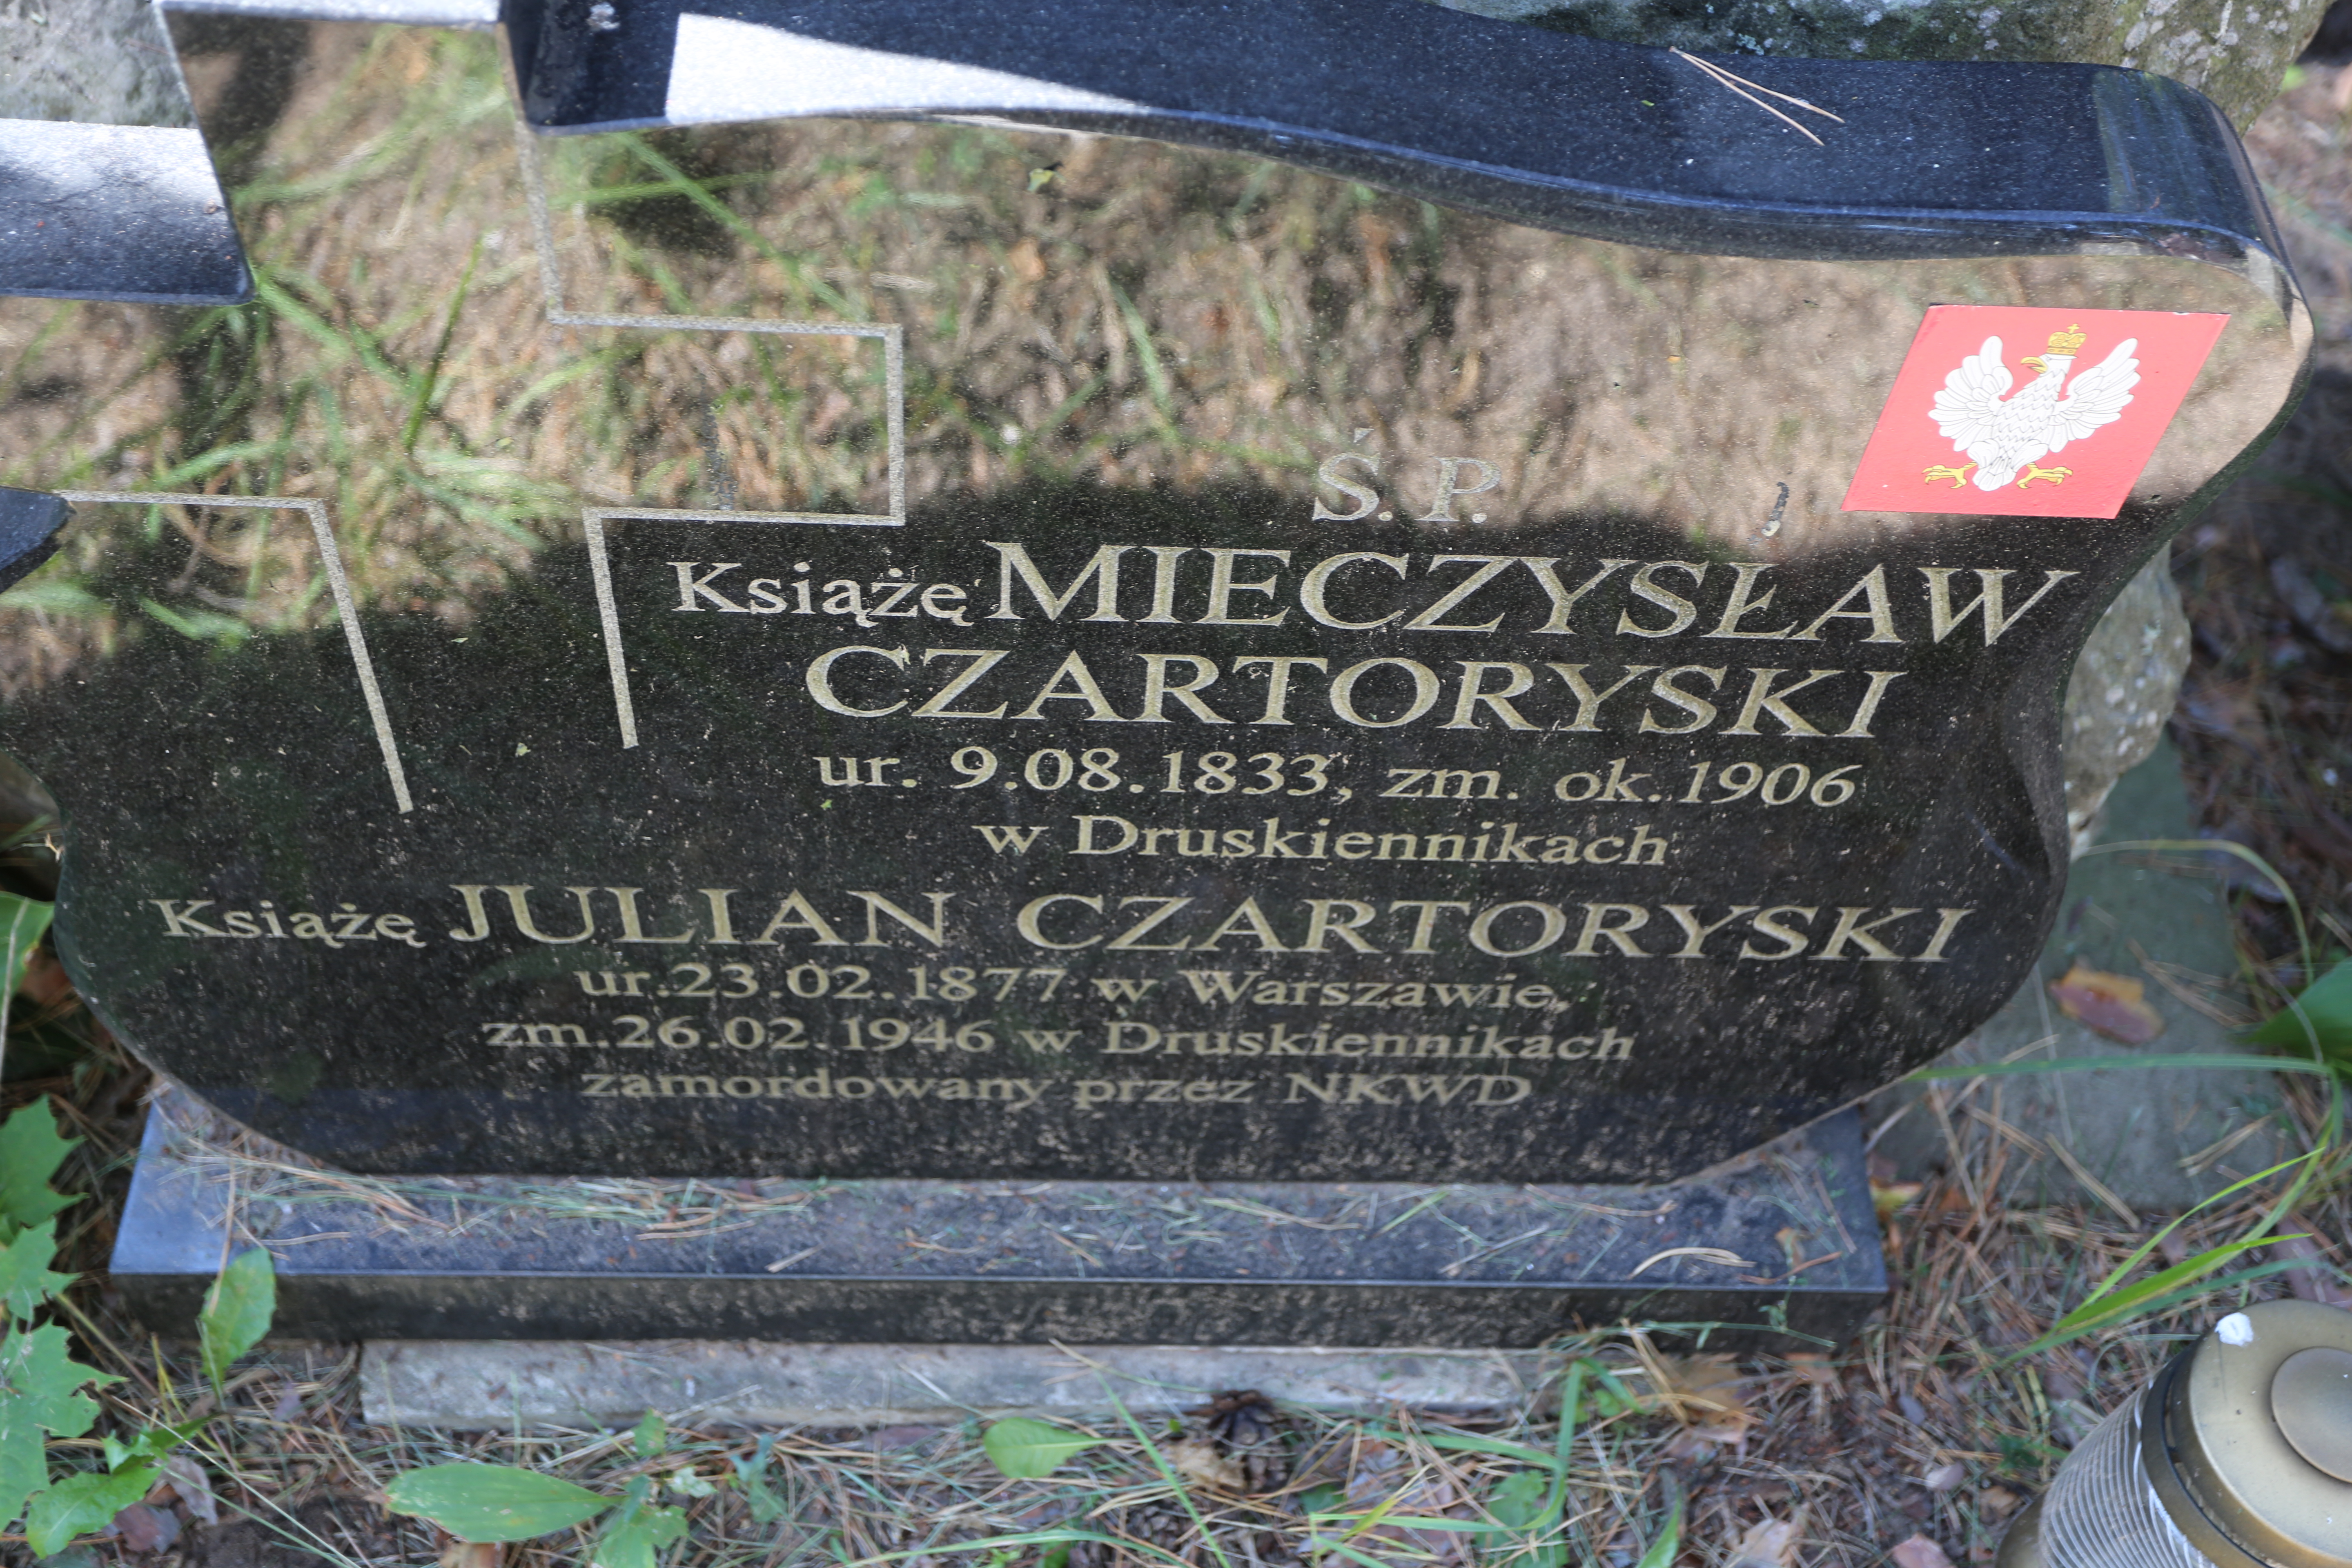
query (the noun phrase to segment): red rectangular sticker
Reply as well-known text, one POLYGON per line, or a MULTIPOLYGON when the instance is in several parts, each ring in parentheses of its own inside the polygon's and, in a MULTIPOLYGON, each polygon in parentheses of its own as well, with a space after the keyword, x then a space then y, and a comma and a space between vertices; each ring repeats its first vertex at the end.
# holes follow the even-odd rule
POLYGON ((2227 321, 2226 314, 1937 304, 1928 310, 1902 365, 1843 502, 1843 510, 2113 519, 2129 495, 2227 321))

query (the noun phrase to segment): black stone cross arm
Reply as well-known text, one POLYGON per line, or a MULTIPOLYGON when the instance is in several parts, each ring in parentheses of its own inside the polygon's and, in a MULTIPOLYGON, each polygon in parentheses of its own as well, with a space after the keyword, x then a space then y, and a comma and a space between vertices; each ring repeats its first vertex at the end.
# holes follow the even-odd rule
MULTIPOLYGON (((2228 124, 2184 88, 2097 67, 1701 59, 1519 28, 1413 4, 885 5, 562 2, 469 30, 366 15, 170 16, 202 132, 202 179, 147 171, 0 242, 0 744, 58 795, 65 847, 58 945, 79 987, 129 1047, 230 1116, 344 1167, 384 1171, 1540 1182, 1671 1179, 1817 1118, 1937 1054, 2000 1005, 2031 968, 2065 876, 2056 701, 2074 651, 2108 601, 2284 417, 2307 362, 2312 325, 2228 124), (125 239, 86 266, 100 221, 125 239)), ((0 182, 48 180, 99 128, 0 126, 0 182)))
POLYGON ((2092 66, 1704 59, 1440 11, 1417 0, 1279 0, 1139 7, 1114 0, 1034 0, 978 11, 950 0, 631 0, 627 5, 561 0, 511 7, 506 16, 527 119, 545 132, 805 115, 923 111, 992 114, 1247 153, 1564 232, 1677 249, 1810 258, 2033 254, 2120 243, 2176 254, 2279 249, 2234 134, 2210 100, 2154 74, 2092 66))

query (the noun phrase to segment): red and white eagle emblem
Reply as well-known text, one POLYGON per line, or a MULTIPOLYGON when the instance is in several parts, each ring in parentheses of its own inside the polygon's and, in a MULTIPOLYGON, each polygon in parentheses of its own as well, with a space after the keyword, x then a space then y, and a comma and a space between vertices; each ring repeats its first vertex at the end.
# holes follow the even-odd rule
POLYGON ((2229 319, 2219 313, 2001 306, 1930 306, 1891 386, 1843 503, 1843 510, 2094 518, 2116 517, 2143 472, 2229 319), (2042 350, 2011 358, 2011 344, 2042 350))

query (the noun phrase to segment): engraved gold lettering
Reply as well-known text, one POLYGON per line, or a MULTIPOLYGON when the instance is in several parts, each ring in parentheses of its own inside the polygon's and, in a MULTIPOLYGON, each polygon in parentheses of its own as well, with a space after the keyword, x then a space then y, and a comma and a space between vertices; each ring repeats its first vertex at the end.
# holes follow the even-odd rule
POLYGON ((1860 917, 1869 912, 1869 907, 1840 907, 1838 921, 1820 952, 1812 955, 1813 961, 1836 961, 1847 957, 1844 950, 1849 942, 1860 950, 1859 957, 1865 962, 1899 962, 1902 957, 1872 935, 1880 927, 1920 911, 1915 909, 1897 908, 1874 921, 1862 922, 1860 917))
POLYGON ((1974 568, 1980 585, 1978 596, 1955 611, 1952 606, 1949 581, 1958 569, 1921 567, 1927 584, 1932 640, 1939 644, 1973 616, 1980 616, 1984 645, 1988 647, 2044 598, 2058 583, 2079 574, 2070 571, 2046 568, 2044 584, 2012 615, 2004 615, 2004 584, 2011 570, 1974 568))
POLYGON ((1431 943, 1441 911, 1451 910, 1467 913, 1472 906, 1465 902, 1432 900, 1394 900, 1390 904, 1389 912, 1392 914, 1407 910, 1417 910, 1411 941, 1403 952, 1410 953, 1427 953, 1433 951, 1431 943))
POLYGON ((1739 629, 1738 623, 1748 615, 1765 610, 1769 605, 1777 590, 1768 588, 1760 597, 1750 598, 1757 577, 1772 567, 1769 563, 1732 563, 1736 576, 1727 602, 1716 627, 1705 636, 1711 637, 1750 638, 1784 638, 1794 630, 1794 623, 1774 631, 1739 629))
POLYGON ((691 942, 698 935, 698 928, 689 923, 682 933, 667 936, 648 936, 645 931, 637 903, 637 895, 644 890, 638 888, 609 887, 604 889, 613 895, 619 908, 623 932, 617 940, 622 942, 661 944, 675 944, 691 942))
POLYGON ((1045 720, 1042 706, 1048 700, 1081 701, 1088 705, 1088 721, 1124 721, 1108 701, 1081 655, 1072 650, 1024 710, 1013 716, 1017 720, 1045 720))
POLYGON ((913 718, 963 719, 1003 719, 1010 704, 1002 702, 989 710, 960 710, 947 707, 1008 656, 1009 650, 926 648, 922 659, 926 666, 940 658, 965 658, 971 661, 943 688, 908 715, 913 718))
POLYGON ((499 889, 507 898, 513 921, 520 933, 529 940, 543 943, 560 945, 583 942, 594 934, 595 923, 590 901, 593 888, 568 887, 564 889, 575 897, 583 929, 571 936, 556 936, 542 932, 536 925, 528 903, 531 885, 499 885, 499 889))
MULTIPOLYGON (((1212 660, 1194 654, 1139 654, 1147 667, 1140 708, 1136 722, 1170 722, 1163 711, 1165 701, 1171 698, 1201 721, 1218 725, 1231 721, 1210 709, 1198 693, 1218 680, 1218 666, 1212 660), (1171 685, 1168 677, 1171 665, 1183 665, 1192 679, 1188 681, 1171 685)), ((1270 700, 1269 710, 1278 707, 1278 701, 1270 700)), ((1280 673, 1286 686, 1287 668, 1280 673)), ((1266 721, 1285 722, 1276 719, 1266 721)))
POLYGON ((1342 567, 1361 562, 1376 563, 1390 568, 1401 580, 1408 574, 1409 563, 1402 557, 1376 552, 1358 552, 1332 555, 1318 563, 1303 578, 1299 592, 1299 602, 1310 618, 1322 625, 1343 630, 1370 630, 1386 625, 1404 613, 1399 608, 1372 621, 1352 621, 1340 619, 1329 610, 1327 601, 1329 581, 1342 567))
POLYGON ((1024 904, 1016 917, 1016 928, 1021 935, 1035 946, 1056 951, 1073 951, 1091 946, 1102 940, 1099 934, 1076 942, 1058 942, 1046 935, 1041 924, 1047 910, 1058 904, 1070 903, 1101 914, 1104 907, 1101 899, 1084 895, 1064 893, 1041 896, 1024 904))
POLYGON ((1501 625, 1501 612, 1486 622, 1474 625, 1447 622, 1441 618, 1507 569, 1516 558, 1508 556, 1448 554, 1433 557, 1426 570, 1433 574, 1440 567, 1452 564, 1477 564, 1479 568, 1404 625, 1403 630, 1469 632, 1492 632, 1501 625))
POLYGON ((1718 690, 1727 672, 1726 667, 1681 666, 1663 671, 1652 683, 1651 693, 1691 715, 1690 721, 1678 725, 1658 724, 1654 712, 1645 708, 1637 729, 1643 733, 1682 734, 1700 731, 1714 721, 1718 710, 1715 703, 1675 684, 1680 677, 1700 677, 1708 679, 1711 690, 1718 690))
POLYGON ((1362 464, 1367 477, 1377 477, 1380 468, 1377 458, 1363 452, 1347 451, 1328 457, 1318 467, 1318 482, 1340 493, 1355 503, 1354 510, 1342 512, 1329 509, 1318 494, 1315 499, 1311 517, 1313 521, 1355 521, 1369 516, 1379 505, 1379 496, 1369 485, 1357 483, 1341 472, 1340 465, 1351 462, 1362 464))
POLYGON ((669 563, 676 569, 680 597, 676 612, 699 612, 703 607, 697 600, 707 599, 719 611, 730 613, 752 613, 748 608, 727 600, 709 585, 723 574, 740 568, 741 563, 715 563, 698 577, 695 574, 701 562, 674 562, 669 563))
POLYGON ((1279 610, 1270 616, 1252 617, 1234 616, 1230 601, 1234 593, 1250 593, 1274 596, 1278 582, 1277 576, 1246 582, 1236 581, 1233 574, 1236 561, 1243 557, 1263 557, 1286 565, 1292 553, 1288 550, 1207 549, 1212 563, 1207 611, 1197 625, 1278 626, 1287 619, 1288 609, 1279 610))
POLYGON ((1788 672, 1784 669, 1750 668, 1751 684, 1735 724, 1722 732, 1727 735, 1755 735, 1758 719, 1768 713, 1782 724, 1786 732, 1792 735, 1817 736, 1822 732, 1788 706, 1785 700, 1813 685, 1845 672, 1833 669, 1811 669, 1803 678, 1776 690, 1773 685, 1779 676, 1788 672))
POLYGON ((1727 914, 1719 920, 1703 925, 1697 919, 1695 906, 1667 904, 1661 907, 1683 928, 1685 939, 1683 948, 1672 955, 1677 958, 1699 958, 1704 956, 1703 944, 1707 937, 1740 916, 1756 913, 1759 906, 1733 906, 1727 914))
POLYGON ((1610 903, 1590 904, 1583 905, 1587 914, 1575 945, 1566 951, 1570 956, 1596 956, 1595 942, 1605 938, 1620 953, 1630 958, 1650 956, 1633 941, 1630 933, 1645 926, 1650 917, 1646 909, 1640 906, 1610 903), (1624 918, 1612 924, 1612 915, 1624 918))
POLYGON ((1781 922, 1780 916, 1798 916, 1809 922, 1818 912, 1815 907, 1780 905, 1764 909, 1751 919, 1751 927, 1759 934, 1783 942, 1782 950, 1775 952, 1759 952, 1748 942, 1743 942, 1738 955, 1743 959, 1774 961, 1794 958, 1804 952, 1811 940, 1809 933, 1791 929, 1781 922))
POLYGON ((774 914, 759 937, 753 939, 751 945, 781 945, 780 931, 804 931, 810 935, 817 945, 837 946, 848 945, 798 889, 793 889, 781 901, 774 914))
POLYGON ((807 667, 803 681, 813 700, 824 710, 855 718, 883 718, 907 706, 905 698, 879 710, 858 709, 846 704, 835 692, 831 684, 833 668, 838 661, 854 655, 866 655, 884 658, 902 670, 908 668, 908 656, 906 647, 887 648, 854 645, 831 649, 818 656, 807 667))
POLYGON ((1534 674, 1526 665, 1515 662, 1456 661, 1461 676, 1452 718, 1442 727, 1451 729, 1478 729, 1473 714, 1482 705, 1499 718, 1507 729, 1531 731, 1538 727, 1524 719, 1508 699, 1524 694, 1534 686, 1534 674), (1507 682, 1500 689, 1490 691, 1484 689, 1488 673, 1502 673, 1507 682))
POLYGON ((932 920, 929 924, 879 893, 852 889, 849 894, 865 904, 866 935, 857 945, 869 947, 891 945, 878 934, 877 923, 880 917, 887 916, 937 948, 945 944, 945 905, 952 895, 937 891, 925 894, 931 906, 932 920))
POLYGON ((1360 952, 1372 952, 1378 951, 1358 932, 1375 919, 1378 912, 1375 905, 1353 900, 1316 899, 1307 901, 1309 922, 1299 952, 1324 952, 1327 937, 1337 936, 1348 949, 1360 952))
POLYGON ((1913 961, 1920 963, 1945 963, 1944 949, 1961 921, 1975 910, 1971 908, 1938 908, 1940 921, 1937 928, 1926 947, 1913 961))
POLYGON ((1289 950, 1274 931, 1254 897, 1248 897, 1210 934, 1192 945, 1199 950, 1214 951, 1221 941, 1230 935, 1250 937, 1262 952, 1285 952, 1289 950))
MULTIPOLYGON (((1478 458, 1439 458, 1434 497, 1431 508, 1418 520, 1426 522, 1452 522, 1457 521, 1453 509, 1454 500, 1463 496, 1485 493, 1496 488, 1501 479, 1500 469, 1478 458), (1475 469, 1480 476, 1475 483, 1465 486, 1458 482, 1465 468, 1475 469)), ((1484 521, 1484 514, 1475 514, 1473 521, 1484 521)))
POLYGON ((1524 556, 1516 558, 1532 574, 1549 600, 1549 616, 1544 624, 1533 629, 1538 634, 1574 635, 1569 619, 1576 605, 1614 573, 1635 563, 1628 559, 1603 559, 1598 570, 1575 590, 1568 590, 1557 576, 1556 559, 1524 556))
POLYGON ((1679 561, 1644 563, 1628 585, 1633 595, 1670 612, 1670 620, 1659 626, 1643 626, 1633 620, 1629 609, 1622 611, 1615 630, 1620 635, 1633 635, 1649 637, 1669 637, 1686 630, 1696 619, 1697 610, 1691 601, 1671 591, 1656 581, 1657 573, 1672 569, 1689 575, 1694 590, 1702 584, 1710 567, 1706 563, 1679 561))
POLYGON ((1085 620, 1116 622, 1125 619, 1117 612, 1120 558, 1131 546, 1107 543, 1099 548, 1065 590, 1056 595, 1021 543, 985 542, 998 553, 1000 567, 1000 600, 990 619, 1023 619, 1013 607, 1015 579, 1026 587, 1050 620, 1057 620, 1091 579, 1096 586, 1096 608, 1085 620))
POLYGON ((1290 725, 1293 721, 1286 717, 1286 703, 1290 689, 1291 671, 1296 667, 1308 667, 1319 672, 1328 671, 1328 661, 1321 658, 1282 656, 1251 656, 1234 659, 1232 668, 1235 673, 1259 666, 1266 666, 1268 681, 1265 709, 1260 717, 1250 722, 1264 725, 1290 725))
POLYGON ((1903 640, 1895 630, 1891 598, 1885 579, 1884 564, 1876 565, 1802 631, 1795 633, 1791 640, 1818 640, 1828 623, 1834 619, 1853 619, 1869 621, 1873 629, 1865 642, 1899 643, 1903 640), (1856 611, 1845 608, 1859 595, 1864 596, 1864 607, 1856 611))
POLYGON ((1426 714, 1437 702, 1440 683, 1434 672, 1417 661, 1400 658, 1378 658, 1361 661, 1344 669, 1331 681, 1328 700, 1334 713, 1345 722, 1366 728, 1386 729, 1408 724, 1426 714), (1414 699, 1398 717, 1378 721, 1364 717, 1355 705, 1354 693, 1357 683, 1370 671, 1384 666, 1401 669, 1413 681, 1414 699))
MULTIPOLYGON (((1589 732, 1600 731, 1598 715, 1601 703, 1641 676, 1659 668, 1652 666, 1628 666, 1621 679, 1596 694, 1581 673, 1591 666, 1553 662, 1547 665, 1569 688, 1577 704, 1577 711, 1573 721, 1561 728, 1569 731, 1589 732)), ((1673 673, 1683 673, 1696 667, 1685 667, 1673 673)), ((1721 675, 1717 672, 1717 680, 1719 686, 1721 675)))

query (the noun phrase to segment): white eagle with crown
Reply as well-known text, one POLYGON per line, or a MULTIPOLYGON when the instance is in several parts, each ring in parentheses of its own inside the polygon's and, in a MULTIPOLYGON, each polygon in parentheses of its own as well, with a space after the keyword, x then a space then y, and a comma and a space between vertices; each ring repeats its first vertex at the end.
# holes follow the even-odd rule
POLYGON ((2118 419, 2138 381, 2137 339, 2126 339, 2101 362, 2064 386, 2087 336, 2073 326, 2049 336, 2046 353, 2020 361, 2039 373, 2029 385, 2011 397, 2013 377, 2004 363, 2001 339, 1989 335, 1977 353, 1965 357, 1935 397, 1930 417, 1969 463, 1928 468, 1924 477, 1929 483, 1948 479, 1956 489, 1970 482, 1981 490, 1995 491, 2013 482, 2022 489, 2037 479, 2058 485, 2074 471, 2066 467, 2040 467, 2038 462, 2118 419))

